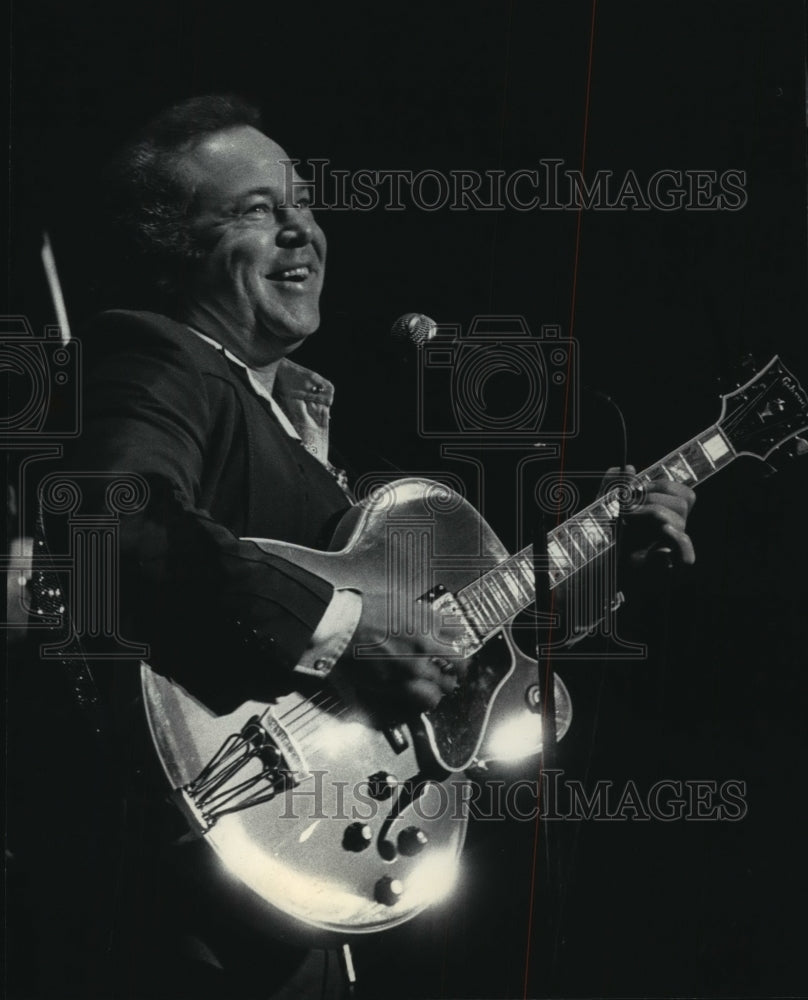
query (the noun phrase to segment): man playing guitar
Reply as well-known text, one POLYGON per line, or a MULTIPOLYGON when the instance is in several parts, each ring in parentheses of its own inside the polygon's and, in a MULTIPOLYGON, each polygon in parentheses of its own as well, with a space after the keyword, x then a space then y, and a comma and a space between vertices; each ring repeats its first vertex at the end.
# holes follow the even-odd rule
MULTIPOLYGON (((132 513, 119 519, 121 634, 148 647, 149 664, 220 715, 253 698, 267 703, 301 686, 323 681, 355 646, 374 646, 378 655, 357 660, 350 670, 351 681, 369 702, 380 700, 395 720, 434 709, 464 683, 469 660, 461 648, 452 656, 428 634, 403 638, 386 629, 389 595, 383 588, 336 585, 249 539, 272 539, 313 550, 324 550, 352 502, 343 478, 328 457, 328 414, 335 389, 328 381, 288 359, 318 328, 327 243, 296 177, 294 203, 288 198, 287 153, 261 130, 257 110, 229 97, 200 97, 165 110, 126 147, 115 163, 113 213, 128 250, 120 266, 139 270, 151 286, 146 312, 117 311, 101 314, 84 338, 84 428, 62 471, 82 476, 82 513, 102 513, 115 477, 128 482, 138 498, 132 513)), ((185 888, 158 862, 148 874, 134 862, 136 874, 117 895, 112 951, 120 978, 115 996, 179 996, 178 984, 193 996, 300 996, 330 982, 324 995, 337 995, 337 979, 326 970, 322 954, 258 940, 253 931, 235 932, 221 919, 204 917, 185 888)), ((688 566, 695 558, 685 525, 695 494, 684 482, 668 479, 648 484, 626 522, 623 559, 639 571, 663 557, 688 566)), ((52 550, 60 549, 57 526, 45 503, 45 538, 52 550)), ((134 856, 152 858, 141 838, 134 856)), ((99 688, 110 682, 95 669, 99 688)))

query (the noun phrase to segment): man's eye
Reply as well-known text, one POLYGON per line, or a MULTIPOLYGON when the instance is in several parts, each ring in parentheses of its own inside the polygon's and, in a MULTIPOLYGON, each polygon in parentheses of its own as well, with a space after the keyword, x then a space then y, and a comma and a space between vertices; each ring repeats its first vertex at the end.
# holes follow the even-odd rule
POLYGON ((271 211, 271 207, 266 203, 262 202, 251 205, 247 207, 244 214, 263 215, 269 214, 271 211))

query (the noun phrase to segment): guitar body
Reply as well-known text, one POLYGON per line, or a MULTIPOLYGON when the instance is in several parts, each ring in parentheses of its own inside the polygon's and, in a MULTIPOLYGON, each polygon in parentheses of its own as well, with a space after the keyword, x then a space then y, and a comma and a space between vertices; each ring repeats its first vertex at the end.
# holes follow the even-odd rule
MULTIPOLYGON (((542 748, 538 664, 517 649, 509 629, 515 615, 533 601, 531 550, 511 556, 473 508, 448 487, 422 479, 404 479, 380 489, 344 516, 328 553, 272 541, 253 540, 260 548, 302 566, 338 587, 363 593, 363 609, 383 608, 373 626, 399 639, 418 638, 428 655, 463 660, 457 690, 410 724, 390 725, 354 695, 346 666, 340 663, 314 693, 296 692, 269 703, 249 702, 227 716, 217 716, 171 680, 142 665, 142 696, 154 746, 177 802, 197 835, 204 838, 259 909, 279 913, 294 930, 339 937, 379 931, 404 922, 449 892, 466 832, 467 768, 494 759, 525 756, 542 748)), ((641 486, 666 478, 695 486, 743 454, 764 460, 792 438, 796 455, 808 452, 808 442, 797 436, 808 428, 808 395, 776 356, 755 375, 723 397, 719 421, 635 477, 641 486)), ((615 488, 547 535, 550 587, 571 579, 614 543, 608 527, 633 493, 615 488)), ((557 738, 564 736, 572 719, 568 691, 557 678, 554 687, 557 738)), ((374 649, 352 648, 354 675, 374 649)))
MULTIPOLYGON (((538 664, 518 650, 506 625, 467 658, 467 672, 455 695, 445 697, 437 709, 407 724, 387 725, 353 695, 338 665, 321 690, 288 694, 269 704, 251 700, 229 715, 217 716, 176 683, 142 665, 142 694, 149 727, 163 770, 193 829, 206 839, 225 867, 268 905, 297 924, 331 935, 371 933, 399 925, 447 893, 453 882, 465 836, 469 784, 463 772, 470 764, 496 756, 498 726, 508 724, 518 736, 520 756, 541 749, 541 721, 535 710, 538 664)), ((322 552, 274 541, 255 541, 263 549, 303 567, 339 587, 392 595, 386 625, 399 635, 415 634, 427 606, 463 588, 509 555, 472 506, 442 484, 407 478, 377 491, 370 501, 347 512, 334 538, 334 551, 322 552)), ((558 736, 563 736, 571 720, 571 707, 565 687, 557 679, 555 691, 558 736)), ((372 650, 355 650, 356 669, 372 650)))

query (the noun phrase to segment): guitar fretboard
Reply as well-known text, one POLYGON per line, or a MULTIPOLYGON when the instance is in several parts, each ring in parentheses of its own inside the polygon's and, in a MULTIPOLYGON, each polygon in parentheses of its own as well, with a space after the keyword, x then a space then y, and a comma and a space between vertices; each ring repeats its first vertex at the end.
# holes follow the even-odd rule
MULTIPOLYGON (((629 488, 616 487, 552 530, 547 535, 548 570, 551 589, 563 583, 602 555, 615 544, 614 525, 628 497, 629 488)), ((481 639, 486 638, 533 602, 535 596, 532 546, 528 546, 487 572, 455 595, 461 607, 481 639)), ((717 423, 701 433, 654 465, 637 474, 635 482, 643 486, 666 479, 695 487, 735 459, 736 452, 717 423)))

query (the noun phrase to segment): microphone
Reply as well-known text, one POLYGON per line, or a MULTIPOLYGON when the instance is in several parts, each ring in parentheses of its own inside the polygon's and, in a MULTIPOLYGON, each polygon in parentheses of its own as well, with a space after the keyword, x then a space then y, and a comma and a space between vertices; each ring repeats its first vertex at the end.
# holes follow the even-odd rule
POLYGON ((613 411, 618 418, 620 431, 621 445, 621 468, 623 473, 626 473, 627 463, 628 447, 626 422, 622 411, 618 403, 609 395, 599 390, 585 384, 584 389, 596 398, 607 404, 613 411))
POLYGON ((400 343, 410 343, 418 346, 434 338, 437 333, 437 323, 426 315, 417 313, 407 313, 398 318, 391 327, 390 334, 393 340, 400 343))

